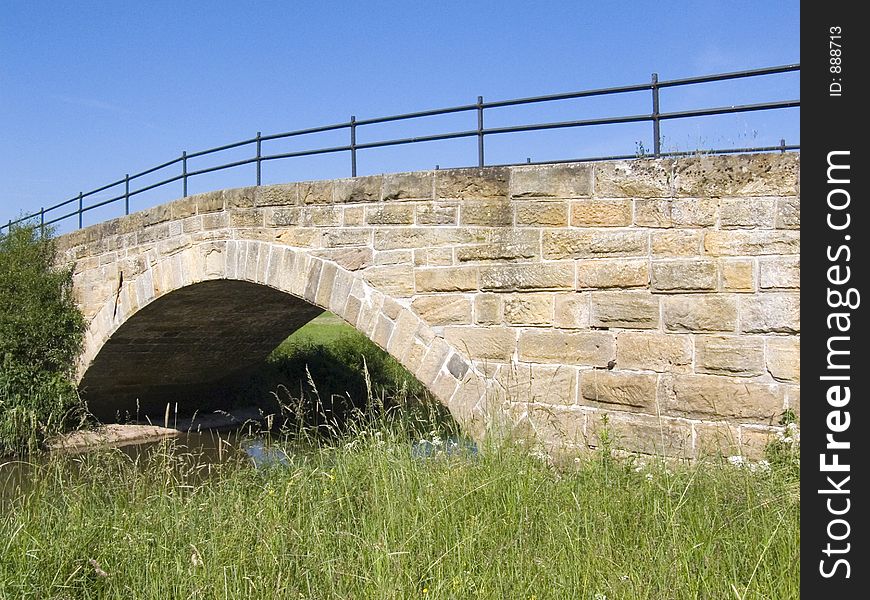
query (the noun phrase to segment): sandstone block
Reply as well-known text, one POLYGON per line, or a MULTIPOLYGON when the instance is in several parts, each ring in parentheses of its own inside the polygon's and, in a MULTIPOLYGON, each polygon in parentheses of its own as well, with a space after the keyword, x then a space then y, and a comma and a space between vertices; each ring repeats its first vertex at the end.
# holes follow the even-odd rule
POLYGON ((364 271, 364 277, 371 285, 383 293, 393 297, 408 297, 414 295, 414 271, 413 267, 406 265, 397 265, 395 266, 384 266, 370 267, 364 271))
POLYGON ((582 329, 589 328, 590 324, 590 293, 572 292, 570 293, 561 293, 554 296, 555 303, 554 306, 555 325, 560 328, 575 329, 582 329))
POLYGON ((334 183, 334 202, 339 203, 376 202, 380 200, 383 180, 382 176, 378 175, 361 177, 337 180, 334 183))
POLYGON ((588 200, 579 200, 571 202, 571 211, 570 224, 574 227, 611 227, 632 225, 632 201, 628 199, 590 199, 588 200))
POLYGON ((648 236, 646 232, 640 231, 552 230, 543 232, 543 255, 545 259, 561 259, 596 258, 601 257, 612 258, 648 255, 648 236))
POLYGON ((634 221, 637 226, 665 228, 676 227, 710 227, 716 224, 718 208, 718 200, 706 198, 650 199, 639 199, 635 199, 635 214, 634 221))
POLYGON ((695 456, 699 458, 715 456, 733 456, 742 454, 740 443, 740 429, 725 422, 706 423, 697 421, 693 426, 695 434, 695 456))
POLYGON ((444 339, 451 345, 470 359, 483 361, 487 360, 508 361, 512 355, 516 346, 516 339, 514 330, 502 327, 481 328, 477 327, 459 327, 451 326, 444 329, 444 339))
POLYGON ((416 205, 416 222, 420 225, 456 225, 458 222, 458 209, 459 203, 456 201, 437 200, 439 201, 420 203, 416 205))
POLYGON ((369 246, 372 234, 371 229, 365 228, 336 228, 330 230, 324 231, 321 236, 321 240, 324 247, 333 248, 351 246, 369 246))
POLYGON ((342 222, 343 226, 360 226, 365 224, 365 208, 362 206, 345 206, 342 211, 342 222))
POLYGON ((404 225, 413 224, 415 219, 415 209, 413 205, 409 204, 380 204, 366 207, 366 223, 374 225, 404 225))
POLYGON ((651 160, 611 161, 595 164, 595 195, 601 197, 651 198, 666 197, 671 196, 671 174, 673 166, 673 160, 651 160))
POLYGON ((454 261, 453 256, 453 249, 449 247, 443 248, 427 248, 411 251, 413 256, 413 263, 417 266, 447 266, 452 265, 454 261))
POLYGON ((201 214, 221 211, 224 209, 224 200, 222 192, 217 191, 197 195, 196 198, 197 210, 197 214, 203 215, 201 214))
POLYGON ((672 395, 668 394, 668 409, 671 414, 681 414, 704 419, 745 419, 763 423, 776 422, 783 411, 784 389, 777 384, 768 384, 748 382, 712 375, 674 375, 672 383, 672 395))
POLYGON ((674 185, 677 196, 708 196, 712 197, 735 196, 785 196, 794 194, 799 168, 799 156, 789 153, 784 154, 746 155, 726 155, 683 158, 675 160, 674 185))
POLYGON ((669 331, 734 331, 737 321, 737 303, 734 298, 726 295, 704 295, 684 296, 670 296, 663 298, 663 314, 665 329, 669 331))
POLYGON ((718 268, 716 262, 709 260, 693 259, 695 260, 668 260, 652 262, 652 288, 658 291, 673 292, 706 291, 715 290, 718 285, 718 268))
POLYGON ((539 244, 537 240, 531 241, 513 240, 500 243, 494 243, 456 247, 456 257, 459 262, 505 261, 513 261, 521 259, 528 259, 537 257, 539 252, 539 244))
POLYGON ((432 171, 418 173, 402 173, 383 175, 383 181, 382 200, 421 199, 429 199, 433 197, 434 175, 432 171))
POLYGON ((503 322, 502 303, 500 295, 492 293, 481 293, 474 296, 474 312, 475 322, 479 324, 499 324, 503 322))
POLYGON ((722 287, 723 291, 740 292, 753 292, 756 288, 753 261, 750 259, 722 259, 720 263, 721 277, 722 287))
POLYGON ((776 199, 767 197, 741 197, 737 198, 721 198, 720 203, 720 227, 724 229, 731 228, 773 228, 776 214, 776 199))
POLYGON ((463 225, 473 225, 499 227, 508 226, 512 224, 513 220, 513 214, 511 206, 507 199, 471 199, 461 201, 460 206, 460 223, 463 225))
POLYGON ((800 246, 800 231, 775 230, 771 231, 764 230, 754 231, 712 231, 705 232, 704 243, 705 252, 713 256, 760 255, 774 255, 799 254, 800 246))
POLYGON ((786 197, 777 200, 775 226, 779 229, 800 229, 800 197, 786 197))
POLYGON ((696 256, 700 254, 702 236, 700 231, 696 230, 676 229, 678 230, 654 231, 651 235, 651 248, 653 256, 679 256, 683 257, 696 256))
POLYGON ((541 165, 513 167, 510 172, 510 192, 512 197, 541 197, 574 198, 588 197, 592 195, 593 171, 592 164, 555 164, 553 165, 541 165))
POLYGON ((535 402, 547 404, 559 404, 572 405, 576 403, 577 369, 563 366, 515 364, 502 365, 495 377, 497 383, 503 391, 507 400, 513 402, 535 402))
POLYGON ((619 332, 616 339, 617 347, 616 366, 621 369, 642 370, 649 370, 665 373, 687 372, 691 369, 693 349, 692 339, 690 335, 670 334, 664 334, 652 332, 619 332))
POLYGON ((587 441, 593 448, 601 445, 602 432, 606 431, 609 438, 616 448, 658 456, 691 457, 693 453, 691 425, 683 421, 662 417, 629 413, 615 410, 600 410, 590 411, 587 418, 587 441))
POLYGON ((422 268, 414 269, 410 280, 416 283, 417 293, 436 292, 470 291, 478 289, 478 275, 477 268, 471 267, 451 267, 447 268, 422 268))
POLYGON ((289 206, 298 204, 299 200, 298 195, 298 185, 295 183, 286 184, 263 186, 255 188, 254 197, 254 201, 255 205, 264 207, 273 206, 289 206))
POLYGON ((296 206, 291 208, 279 208, 267 209, 265 220, 266 227, 284 227, 296 225, 300 224, 301 209, 296 206))
POLYGON ((766 293, 748 297, 741 298, 740 305, 741 331, 748 333, 798 333, 800 329, 800 296, 795 293, 766 293))
POLYGON ((611 327, 641 329, 654 329, 659 327, 659 297, 644 291, 622 291, 620 292, 592 292, 591 297, 591 326, 596 327, 611 327))
POLYGON ((800 339, 796 337, 773 337, 766 340, 767 349, 766 353, 767 361, 767 369, 775 380, 794 383, 800 383, 800 339))
POLYGON ((767 427, 751 426, 743 426, 739 428, 740 430, 740 454, 751 460, 759 460, 765 458, 765 450, 768 444, 775 439, 775 435, 776 429, 767 427))
POLYGON ((355 271, 366 268, 372 265, 373 257, 373 253, 371 249, 366 247, 348 247, 346 248, 337 248, 318 251, 314 252, 314 255, 336 263, 343 268, 351 271, 355 271))
POLYGON ((574 289, 574 266, 570 263, 549 263, 543 264, 529 263, 480 267, 480 289, 487 291, 509 291, 561 289, 574 289))
POLYGON ((197 210, 197 197, 195 196, 190 197, 175 201, 169 204, 170 216, 173 220, 181 219, 195 215, 197 210))
POLYGON ((695 343, 696 352, 695 357, 695 373, 703 373, 746 377, 759 376, 765 372, 764 346, 763 339, 750 336, 696 336, 695 343))
POLYGON ((526 202, 514 202, 515 222, 517 226, 540 226, 563 227, 568 226, 568 203, 563 201, 556 201, 537 200, 526 202))
POLYGON ((639 260, 598 260, 580 261, 576 263, 577 281, 577 289, 626 288, 647 286, 649 282, 649 264, 647 260, 639 260))
POLYGON ((518 347, 520 361, 530 362, 603 367, 615 357, 615 345, 612 333, 600 331, 578 331, 574 332, 530 330, 520 332, 518 347))
POLYGON ((605 404, 610 404, 641 409, 651 412, 655 411, 657 392, 657 382, 658 376, 654 374, 607 371, 601 370, 590 370, 581 373, 581 394, 584 400, 605 404))
POLYGON ((759 265, 759 287, 762 289, 800 289, 800 260, 799 256, 760 258, 758 263, 759 265))
POLYGON ((229 220, 230 226, 239 228, 250 227, 262 227, 264 224, 264 212, 260 209, 238 209, 230 211, 230 216, 229 220))
POLYGON ((298 202, 305 205, 318 204, 331 204, 333 200, 335 183, 331 181, 318 181, 302 182, 298 184, 298 202))
POLYGON ((501 167, 492 167, 481 169, 450 169, 435 171, 435 190, 437 198, 475 198, 479 199, 492 198, 506 198, 508 193, 508 169, 501 167))
POLYGON ((462 325, 471 323, 472 304, 469 297, 458 295, 448 295, 441 294, 429 296, 416 296, 412 302, 412 309, 430 326, 451 325, 462 325))
POLYGON ((303 208, 300 217, 301 224, 305 226, 326 227, 337 227, 341 225, 342 215, 342 211, 340 207, 332 206, 310 206, 303 208))
POLYGON ((504 299, 504 318, 507 323, 512 324, 539 325, 552 325, 554 300, 552 294, 525 293, 508 295, 504 299))

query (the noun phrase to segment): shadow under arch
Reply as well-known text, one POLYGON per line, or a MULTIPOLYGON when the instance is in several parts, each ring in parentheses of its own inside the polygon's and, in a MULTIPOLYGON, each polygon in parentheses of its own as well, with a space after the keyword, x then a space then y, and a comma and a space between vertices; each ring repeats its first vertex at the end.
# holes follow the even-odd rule
POLYGON ((107 297, 90 322, 78 370, 79 385, 92 413, 101 418, 112 418, 119 413, 134 413, 138 399, 140 409, 165 408, 168 393, 182 406, 181 396, 196 397, 201 391, 261 361, 291 333, 326 309, 336 314, 393 357, 441 402, 468 435, 480 439, 486 427, 486 399, 489 382, 464 355, 439 336, 413 311, 370 285, 361 275, 303 249, 257 240, 211 240, 195 242, 173 255, 150 257, 141 270, 120 276, 116 292, 107 297))

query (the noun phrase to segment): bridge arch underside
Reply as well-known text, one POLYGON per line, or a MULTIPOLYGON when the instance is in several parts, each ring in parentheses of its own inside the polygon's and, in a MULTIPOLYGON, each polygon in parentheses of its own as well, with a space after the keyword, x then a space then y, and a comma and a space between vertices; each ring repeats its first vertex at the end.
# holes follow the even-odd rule
POLYGON ((220 279, 192 284, 154 300, 121 325, 104 344, 81 379, 80 388, 91 412, 104 422, 127 414, 154 417, 163 414, 168 402, 183 415, 209 406, 220 407, 225 387, 262 364, 268 355, 289 335, 323 311, 308 302, 270 287, 242 281, 220 279))

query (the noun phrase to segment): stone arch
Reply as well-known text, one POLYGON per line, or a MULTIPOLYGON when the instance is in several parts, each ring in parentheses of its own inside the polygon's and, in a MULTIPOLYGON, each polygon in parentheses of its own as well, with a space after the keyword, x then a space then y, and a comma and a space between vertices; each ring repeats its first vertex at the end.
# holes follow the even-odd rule
MULTIPOLYGON (((196 241, 165 256, 150 250, 132 273, 119 272, 117 284, 103 287, 110 292, 90 322, 77 372, 77 380, 85 388, 108 381, 113 369, 101 369, 101 363, 127 328, 149 312, 159 314, 161 307, 177 307, 186 302, 201 303, 199 309, 206 309, 210 294, 215 302, 225 301, 233 294, 242 294, 238 302, 261 299, 268 306, 257 306, 251 310, 302 310, 300 314, 285 321, 290 333, 322 310, 329 310, 354 327, 396 359, 441 401, 470 435, 479 439, 485 430, 487 417, 486 404, 489 381, 465 354, 437 335, 412 309, 372 286, 360 275, 307 250, 259 240, 233 239, 196 241)), ((261 332, 280 316, 272 315, 275 319, 266 319, 255 323, 261 332)), ((157 349, 171 343, 174 331, 165 330, 167 341, 158 343, 157 349)), ((211 321, 224 322, 229 313, 224 309, 211 321)), ((119 341, 123 343, 137 343, 135 333, 119 341)))

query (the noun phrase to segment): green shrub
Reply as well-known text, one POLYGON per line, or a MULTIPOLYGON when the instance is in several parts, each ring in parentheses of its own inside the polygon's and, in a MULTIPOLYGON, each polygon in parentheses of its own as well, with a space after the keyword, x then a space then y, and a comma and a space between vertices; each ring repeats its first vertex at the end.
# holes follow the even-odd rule
POLYGON ((75 361, 80 352, 86 324, 72 297, 72 269, 55 267, 56 247, 51 238, 34 227, 17 227, 0 236, 0 455, 34 450, 48 436, 63 430, 73 419, 81 414, 81 403, 72 377, 75 361))

